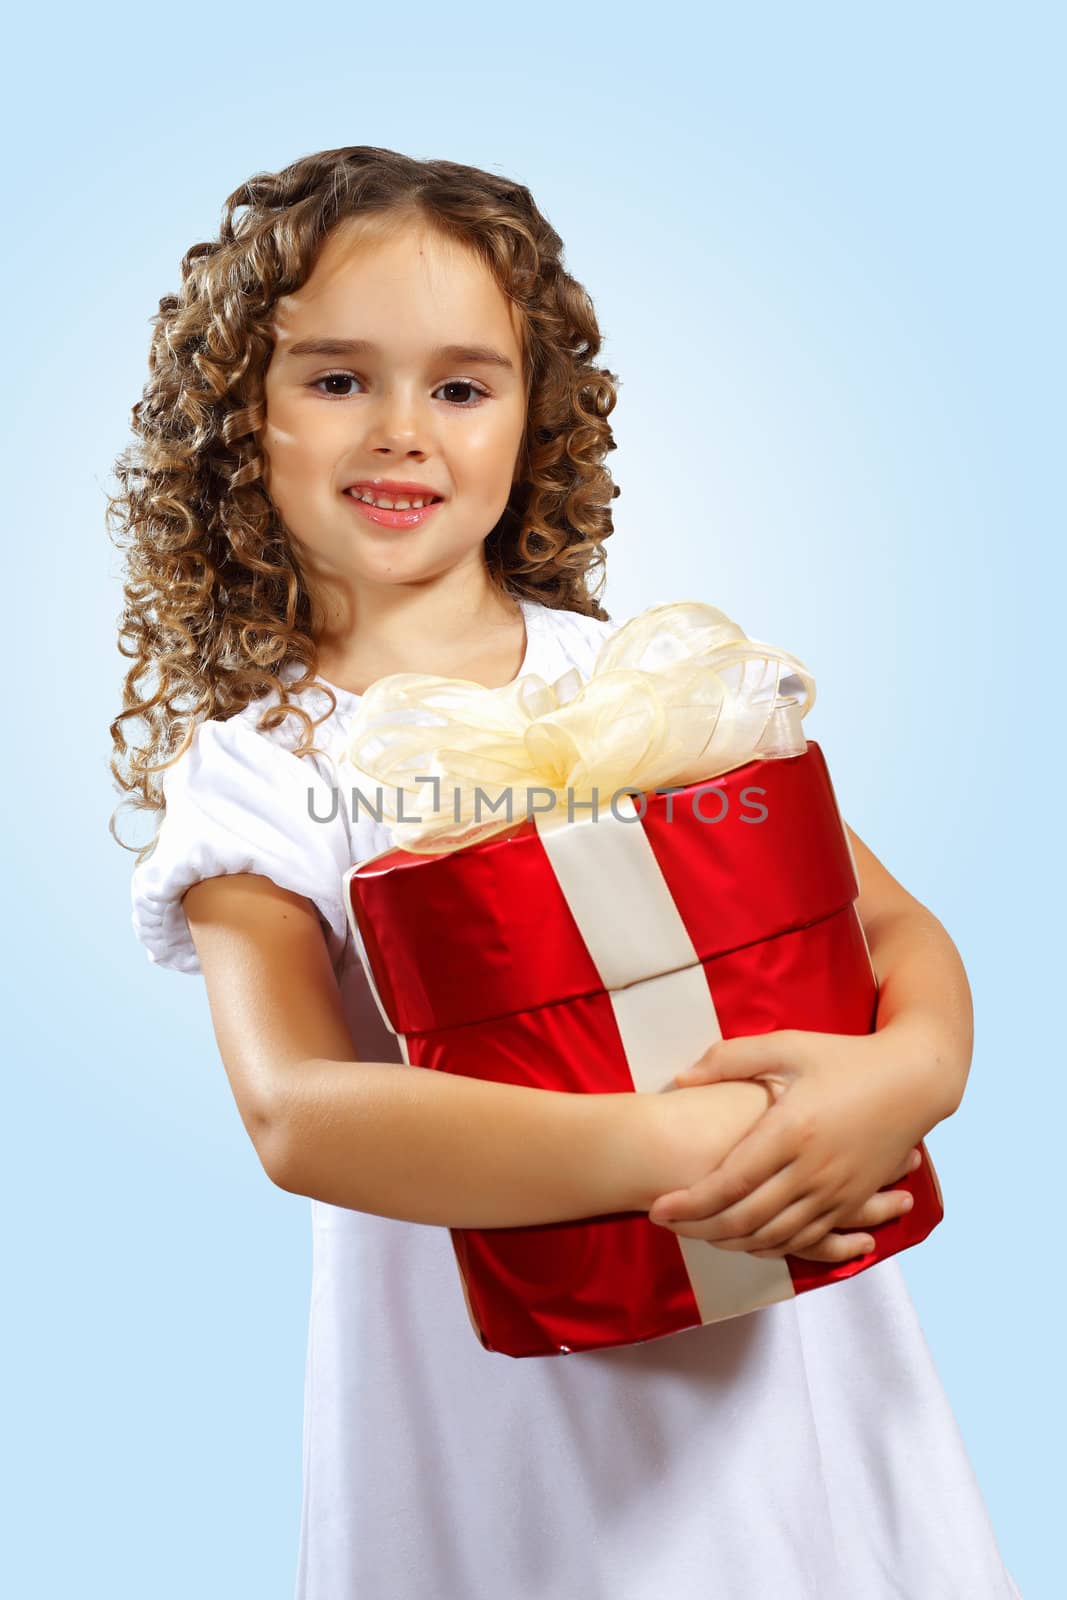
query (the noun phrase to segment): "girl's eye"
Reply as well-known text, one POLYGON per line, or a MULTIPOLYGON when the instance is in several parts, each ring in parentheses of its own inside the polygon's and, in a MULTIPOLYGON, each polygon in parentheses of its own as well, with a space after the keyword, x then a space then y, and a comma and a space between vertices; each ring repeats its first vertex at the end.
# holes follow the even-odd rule
MULTIPOLYGON (((441 389, 459 389, 468 391, 476 396, 486 397, 488 392, 469 380, 452 380, 440 386, 441 389)), ((451 401, 447 403, 455 404, 462 408, 474 408, 468 404, 464 406, 463 402, 451 401)), ((477 399, 474 404, 480 403, 477 399)))
MULTIPOLYGON (((451 380, 439 386, 435 393, 445 390, 464 390, 478 397, 473 402, 460 400, 449 400, 445 402, 459 409, 474 409, 476 405, 481 403, 481 398, 488 398, 488 391, 470 380, 451 380)), ((349 398, 350 394, 322 390, 319 386, 334 383, 348 384, 362 382, 354 374, 343 372, 333 372, 325 375, 312 383, 311 387, 331 398, 349 398)))

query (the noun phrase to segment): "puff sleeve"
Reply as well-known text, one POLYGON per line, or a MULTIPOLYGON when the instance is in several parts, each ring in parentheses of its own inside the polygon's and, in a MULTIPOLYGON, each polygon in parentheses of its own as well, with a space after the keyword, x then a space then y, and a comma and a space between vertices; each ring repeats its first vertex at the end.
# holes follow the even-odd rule
POLYGON ((239 718, 201 723, 183 756, 161 776, 166 809, 153 853, 133 870, 131 890, 133 930, 153 963, 192 975, 201 971, 180 898, 193 883, 214 876, 248 873, 264 875, 281 887, 307 897, 317 908, 336 971, 349 933, 341 890, 351 851, 341 800, 310 759, 301 759, 239 718))

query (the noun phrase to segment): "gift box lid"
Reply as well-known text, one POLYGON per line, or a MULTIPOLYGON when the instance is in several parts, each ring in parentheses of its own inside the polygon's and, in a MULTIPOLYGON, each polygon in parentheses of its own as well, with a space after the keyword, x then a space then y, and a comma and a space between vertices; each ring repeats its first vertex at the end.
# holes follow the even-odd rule
MULTIPOLYGON (((381 1006, 393 1030, 404 1035, 483 1021, 603 991, 604 987, 547 855, 534 817, 525 818, 481 843, 431 856, 393 847, 351 868, 344 881, 348 915, 363 944, 381 1006)), ((810 740, 802 755, 753 760, 719 777, 673 790, 656 790, 634 801, 641 815, 628 825, 643 828, 700 962, 820 920, 852 903, 860 891, 854 861, 824 757, 818 744, 810 740)), ((623 941, 639 906, 620 906, 618 937, 623 941)), ((579 809, 570 828, 595 828, 601 824, 579 809)), ((666 951, 665 964, 642 975, 650 978, 677 965, 666 951)), ((614 893, 610 880, 601 886, 605 897, 614 893)))

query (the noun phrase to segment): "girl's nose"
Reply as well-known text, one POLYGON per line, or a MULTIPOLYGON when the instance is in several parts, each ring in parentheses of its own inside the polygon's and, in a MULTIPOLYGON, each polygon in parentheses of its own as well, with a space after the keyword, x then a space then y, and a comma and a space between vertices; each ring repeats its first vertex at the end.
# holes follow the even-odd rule
POLYGON ((371 398, 366 408, 361 408, 367 431, 367 444, 372 448, 388 448, 399 452, 426 451, 430 449, 433 423, 428 405, 406 389, 393 389, 371 398))

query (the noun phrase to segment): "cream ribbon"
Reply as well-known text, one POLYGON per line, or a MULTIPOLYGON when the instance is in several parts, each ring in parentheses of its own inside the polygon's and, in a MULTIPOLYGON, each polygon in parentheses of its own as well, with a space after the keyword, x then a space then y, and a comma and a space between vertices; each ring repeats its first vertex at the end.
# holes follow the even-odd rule
POLYGON ((574 819, 567 806, 593 802, 602 816, 615 796, 708 780, 753 759, 799 754, 807 747, 799 722, 815 702, 814 678, 796 656, 750 638, 720 610, 699 602, 676 602, 649 608, 618 629, 601 647, 587 682, 575 667, 550 684, 532 673, 494 690, 467 680, 412 673, 391 674, 371 685, 335 758, 381 786, 380 804, 399 848, 428 855, 476 844, 531 815, 551 813, 553 827, 574 819), (785 673, 794 674, 803 688, 800 699, 779 696, 785 673))

